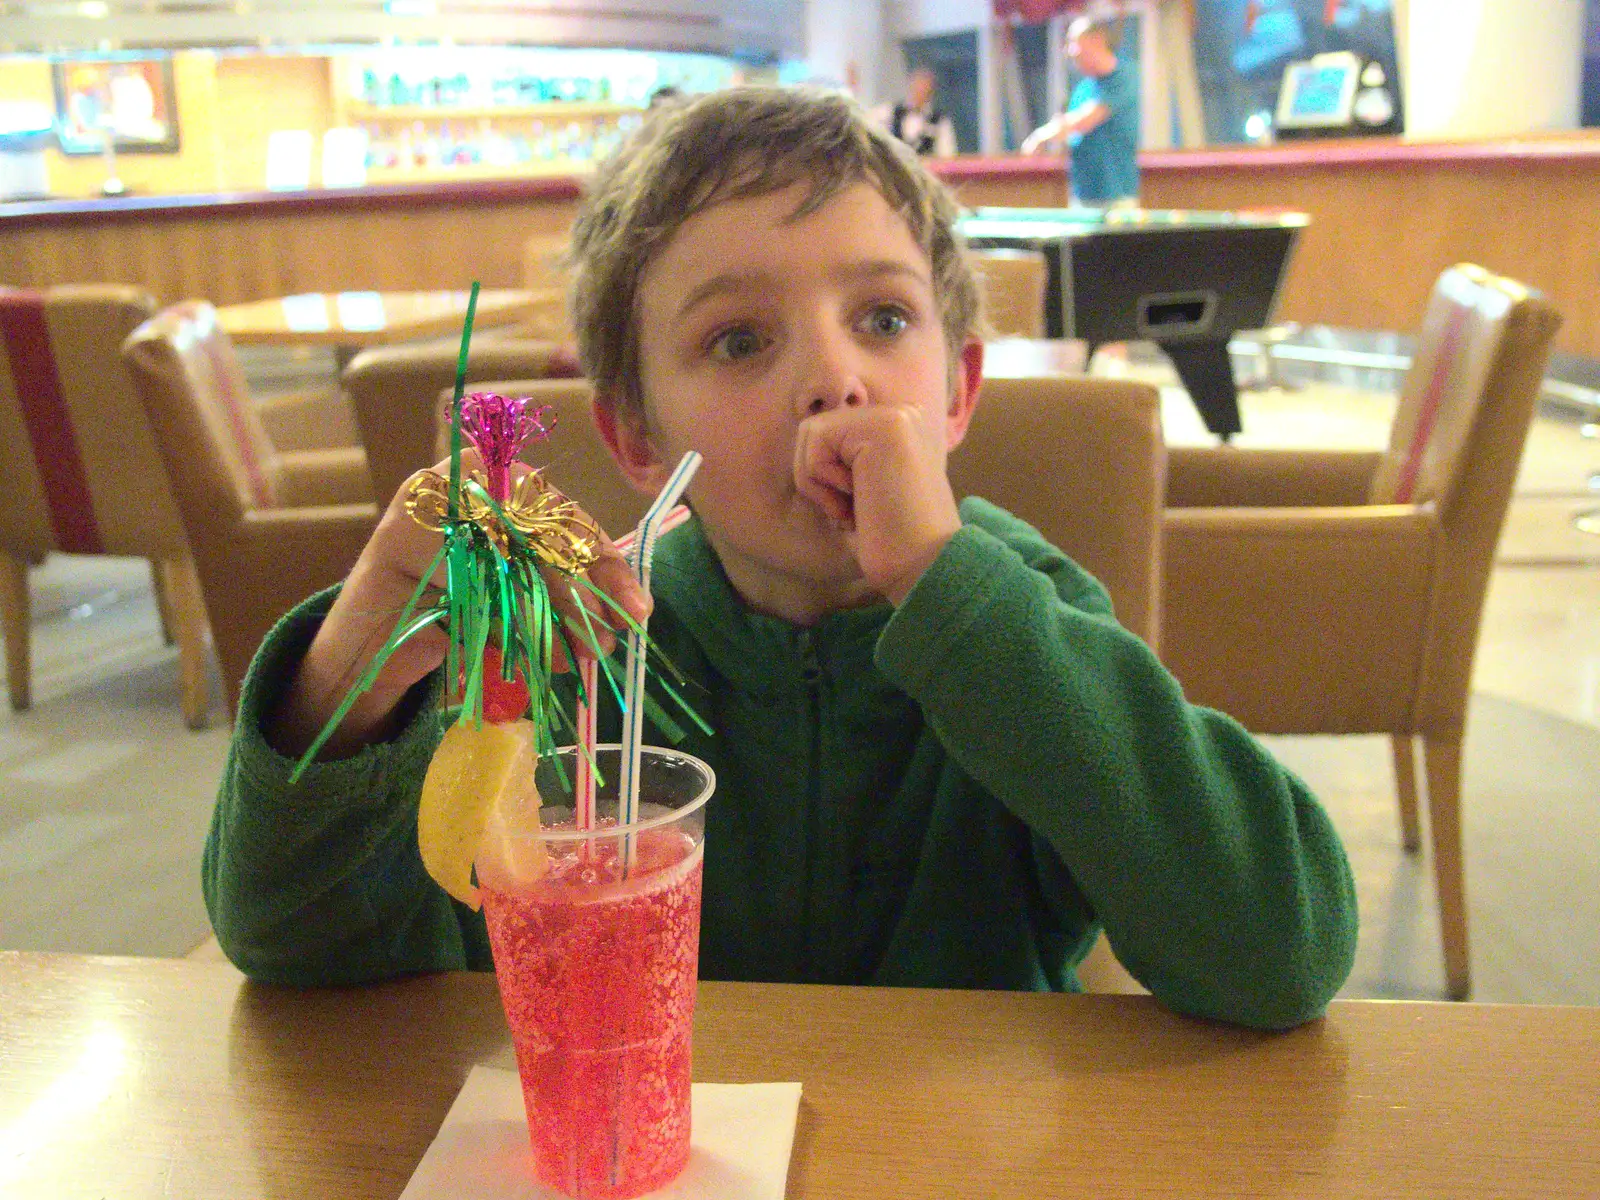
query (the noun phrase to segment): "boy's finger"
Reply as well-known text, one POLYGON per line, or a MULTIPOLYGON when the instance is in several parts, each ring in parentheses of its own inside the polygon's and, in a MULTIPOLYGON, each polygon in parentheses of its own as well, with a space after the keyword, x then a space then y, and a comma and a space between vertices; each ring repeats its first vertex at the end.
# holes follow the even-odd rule
MULTIPOLYGON (((589 581, 624 609, 634 621, 644 623, 653 610, 653 601, 640 585, 626 559, 606 535, 602 536, 599 556, 588 572, 589 581)), ((627 623, 608 608, 604 615, 607 623, 614 628, 625 628, 627 623)))

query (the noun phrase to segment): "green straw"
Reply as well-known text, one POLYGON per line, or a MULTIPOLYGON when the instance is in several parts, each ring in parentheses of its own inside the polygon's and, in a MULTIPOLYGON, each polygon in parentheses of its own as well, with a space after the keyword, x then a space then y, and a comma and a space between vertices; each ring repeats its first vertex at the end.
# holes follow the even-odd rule
MULTIPOLYGON (((470 343, 480 285, 477 280, 471 287, 460 343, 451 409, 451 433, 450 476, 447 498, 447 527, 454 529, 459 519, 460 463, 462 444, 461 413, 467 375, 470 343)), ((465 538, 452 538, 447 570, 451 613, 446 670, 446 695, 450 695, 460 677, 462 666, 460 642, 463 626, 460 600, 469 570, 469 549, 465 538)))

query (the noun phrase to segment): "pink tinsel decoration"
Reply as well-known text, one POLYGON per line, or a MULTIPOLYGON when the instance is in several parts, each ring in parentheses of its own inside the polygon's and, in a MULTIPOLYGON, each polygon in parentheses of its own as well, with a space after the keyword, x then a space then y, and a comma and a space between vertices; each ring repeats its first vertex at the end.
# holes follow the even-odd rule
POLYGON ((462 432, 478 450, 485 468, 488 493, 498 503, 504 503, 510 499, 510 465, 527 442, 546 438, 555 425, 553 409, 548 405, 530 409, 528 398, 511 398, 492 393, 469 393, 462 399, 461 422, 462 432))

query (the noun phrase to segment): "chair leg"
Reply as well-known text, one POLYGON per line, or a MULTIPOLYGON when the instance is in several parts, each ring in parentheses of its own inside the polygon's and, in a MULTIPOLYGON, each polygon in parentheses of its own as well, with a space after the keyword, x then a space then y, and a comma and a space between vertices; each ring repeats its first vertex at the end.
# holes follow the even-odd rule
POLYGON ((207 664, 207 636, 208 624, 202 596, 192 560, 185 558, 163 561, 161 569, 172 608, 179 654, 181 707, 186 727, 197 730, 205 727, 209 706, 209 694, 207 664))
POLYGON ((1402 836, 1402 845, 1405 851, 1415 853, 1421 848, 1420 819, 1416 786, 1415 755, 1414 739, 1409 735, 1391 735, 1391 743, 1402 836))
POLYGON ((151 559, 150 563, 154 596, 156 602, 164 642, 168 645, 174 644, 176 636, 175 623, 171 600, 160 560, 151 559))
POLYGON ((1471 992, 1460 811, 1461 739, 1460 734, 1441 737, 1425 736, 1423 742, 1427 794, 1447 983, 1450 999, 1465 1000, 1471 992))
POLYGON ((0 556, 4 563, 0 570, 0 624, 3 628, 9 694, 12 710, 21 711, 31 708, 31 607, 28 586, 28 563, 7 554, 0 556))

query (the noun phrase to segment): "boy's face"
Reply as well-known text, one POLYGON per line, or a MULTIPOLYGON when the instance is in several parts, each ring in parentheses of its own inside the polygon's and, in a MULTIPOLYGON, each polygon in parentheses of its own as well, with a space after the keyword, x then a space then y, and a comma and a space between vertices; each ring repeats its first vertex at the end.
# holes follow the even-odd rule
POLYGON ((794 448, 803 421, 841 405, 892 405, 919 408, 926 448, 940 463, 964 433, 981 367, 981 347, 974 343, 953 370, 932 285, 930 264, 906 225, 875 189, 862 183, 846 189, 810 215, 792 218, 807 191, 802 184, 768 195, 719 203, 687 221, 647 267, 638 291, 640 372, 649 430, 620 421, 613 451, 637 488, 653 492, 689 448, 704 455, 689 495, 730 580, 748 603, 778 612, 798 589, 825 611, 871 600, 846 536, 796 489, 794 448))

